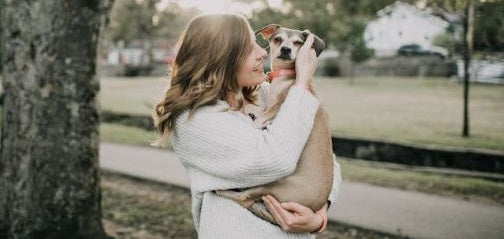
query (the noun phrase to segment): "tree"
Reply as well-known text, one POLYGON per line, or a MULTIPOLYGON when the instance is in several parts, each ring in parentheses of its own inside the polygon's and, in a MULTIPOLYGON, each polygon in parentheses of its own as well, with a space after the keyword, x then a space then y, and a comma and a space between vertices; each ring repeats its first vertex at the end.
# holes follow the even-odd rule
POLYGON ((107 28, 105 35, 108 41, 116 43, 123 40, 127 45, 135 40, 152 41, 152 38, 160 37, 164 39, 175 39, 185 26, 190 19, 198 14, 197 9, 183 9, 175 2, 169 3, 165 9, 160 9, 156 6, 160 0, 146 0, 142 1, 130 0, 122 0, 115 3, 110 16, 110 23, 107 28))
MULTIPOLYGON (((1 46, 3 45, 2 42, 2 37, 1 37, 3 34, 2 28, 3 29, 1 22, 0 24, 0 76, 1 76, 3 65, 1 60, 2 58, 2 48, 1 46)), ((4 1, 0 0, 0 19, 2 19, 2 12, 3 6, 3 2, 4 1)))
POLYGON ((1 25, 3 23, 3 86, 5 94, 1 135, 0 174, 0 238, 107 238, 101 222, 101 214, 98 159, 99 135, 99 114, 96 101, 99 88, 99 82, 96 76, 97 45, 101 30, 106 22, 112 1, 57 0, 52 1, 40 0, 18 0, 14 1, 3 1, 1 25))
POLYGON ((474 14, 475 4, 479 4, 479 1, 473 0, 426 0, 427 5, 436 8, 441 8, 446 11, 459 15, 462 19, 463 31, 463 50, 464 72, 463 102, 463 114, 462 137, 469 137, 469 81, 470 77, 469 70, 474 43, 473 44, 474 34, 474 14))
POLYGON ((463 26, 464 30, 463 37, 464 52, 463 56, 464 62, 464 85, 463 96, 464 100, 463 107, 463 120, 462 137, 469 137, 469 110, 468 106, 469 102, 469 82, 470 76, 469 69, 473 47, 474 21, 474 4, 472 0, 470 0, 466 5, 464 11, 465 12, 463 26))
POLYGON ((374 56, 374 50, 367 47, 364 38, 364 32, 366 27, 365 22, 354 21, 352 25, 353 25, 351 34, 349 34, 350 38, 350 59, 352 63, 350 77, 350 84, 353 84, 354 78, 354 73, 355 65, 365 61, 370 58, 374 56))
POLYGON ((159 0, 146 0, 141 2, 134 0, 122 0, 115 4, 114 8, 111 13, 111 20, 106 35, 114 42, 121 40, 123 40, 127 43, 132 40, 137 39, 150 38, 155 30, 156 26, 152 21, 156 11, 155 6, 159 0))

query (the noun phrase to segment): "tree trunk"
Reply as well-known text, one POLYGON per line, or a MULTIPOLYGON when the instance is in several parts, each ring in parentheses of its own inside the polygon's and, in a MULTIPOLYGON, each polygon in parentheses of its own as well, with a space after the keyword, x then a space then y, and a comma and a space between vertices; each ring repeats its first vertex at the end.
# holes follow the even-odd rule
POLYGON ((473 47, 473 40, 474 18, 474 4, 471 2, 469 2, 465 12, 466 12, 464 19, 464 75, 463 106, 463 124, 462 137, 469 137, 469 111, 468 107, 469 101, 469 83, 470 75, 469 70, 471 58, 473 47))
POLYGON ((0 182, 0 238, 107 238, 101 222, 101 200, 98 159, 99 135, 99 113, 97 107, 96 97, 99 90, 99 83, 96 74, 97 43, 102 29, 107 21, 112 0, 3 0, 1 24, 3 24, 3 86, 5 94, 1 135, 0 182))

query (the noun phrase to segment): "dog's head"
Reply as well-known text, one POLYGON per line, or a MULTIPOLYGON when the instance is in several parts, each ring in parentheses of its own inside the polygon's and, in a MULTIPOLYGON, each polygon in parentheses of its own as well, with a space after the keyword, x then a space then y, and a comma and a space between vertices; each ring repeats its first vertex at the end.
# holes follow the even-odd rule
MULTIPOLYGON (((310 32, 307 30, 302 31, 286 28, 276 24, 271 24, 256 31, 256 34, 260 33, 264 39, 268 40, 270 47, 271 63, 272 69, 281 68, 294 68, 294 65, 298 51, 305 41, 310 32)), ((325 42, 319 37, 315 35, 314 42, 312 46, 315 50, 317 57, 325 49, 325 42)))

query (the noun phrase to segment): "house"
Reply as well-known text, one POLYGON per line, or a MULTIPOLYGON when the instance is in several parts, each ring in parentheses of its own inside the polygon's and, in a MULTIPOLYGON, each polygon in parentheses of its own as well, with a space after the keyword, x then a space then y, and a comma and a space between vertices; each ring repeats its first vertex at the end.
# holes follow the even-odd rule
POLYGON ((423 10, 415 6, 408 3, 398 1, 377 12, 378 18, 368 23, 364 33, 364 37, 367 47, 374 49, 376 56, 390 56, 395 55, 401 46, 414 44, 418 45, 423 49, 431 49, 433 40, 437 35, 445 33, 450 24, 446 19, 434 15, 430 9, 423 10))
POLYGON ((162 39, 155 39, 150 42, 146 42, 141 40, 135 40, 130 42, 126 47, 123 42, 118 43, 117 46, 111 46, 102 53, 103 57, 100 60, 100 70, 102 75, 118 76, 153 75, 166 75, 168 71, 168 66, 166 65, 173 60, 174 55, 173 42, 162 39))

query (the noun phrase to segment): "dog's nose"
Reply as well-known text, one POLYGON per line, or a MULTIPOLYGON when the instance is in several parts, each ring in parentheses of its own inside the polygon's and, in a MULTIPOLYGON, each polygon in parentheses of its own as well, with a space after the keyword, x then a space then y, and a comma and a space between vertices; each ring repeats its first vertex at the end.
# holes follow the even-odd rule
POLYGON ((281 49, 281 53, 283 54, 287 54, 291 53, 291 48, 286 47, 282 47, 281 49))

